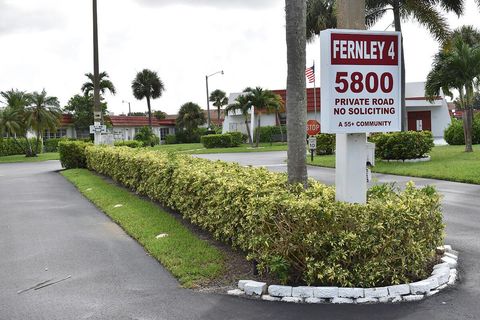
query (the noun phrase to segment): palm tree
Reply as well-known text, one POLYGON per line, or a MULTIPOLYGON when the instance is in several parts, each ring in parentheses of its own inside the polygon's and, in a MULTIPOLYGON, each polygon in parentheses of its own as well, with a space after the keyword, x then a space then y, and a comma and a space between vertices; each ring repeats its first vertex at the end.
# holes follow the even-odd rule
POLYGON ((36 143, 33 155, 36 156, 39 151, 39 145, 40 139, 46 129, 54 130, 58 127, 61 115, 62 114, 59 101, 56 97, 48 96, 46 91, 42 89, 42 93, 34 92, 30 95, 30 106, 25 109, 25 120, 29 127, 36 131, 36 143))
MULTIPOLYGON (((115 87, 112 82, 108 79, 109 77, 108 73, 106 72, 101 72, 99 75, 99 89, 101 94, 104 95, 107 89, 112 95, 116 95, 116 91, 115 87)), ((88 81, 83 84, 81 89, 83 93, 87 96, 94 90, 94 75, 91 73, 86 73, 85 76, 90 80, 88 81)))
POLYGON ((279 111, 283 104, 282 98, 278 95, 269 90, 266 90, 260 87, 254 88, 245 88, 244 93, 248 99, 255 108, 257 112, 257 122, 256 143, 256 147, 258 147, 260 138, 261 116, 263 112, 275 112, 279 111))
POLYGON ((252 104, 248 97, 245 95, 239 95, 236 99, 234 103, 228 105, 225 109, 225 113, 240 111, 244 118, 247 133, 250 145, 254 146, 253 145, 253 141, 250 130, 249 123, 249 111, 251 110, 252 104))
POLYGON ((301 183, 305 188, 307 184, 306 155, 305 133, 306 117, 306 82, 305 78, 306 56, 306 0, 285 0, 286 24, 287 64, 288 68, 287 81, 287 92, 286 99, 287 119, 288 163, 288 182, 292 184, 301 183))
POLYGON ((212 104, 217 107, 217 117, 218 123, 220 126, 220 111, 223 106, 228 104, 228 99, 225 92, 221 90, 217 89, 210 94, 209 100, 214 103, 212 104))
POLYGON ((464 27, 455 31, 451 38, 435 56, 432 69, 428 75, 425 90, 425 94, 430 100, 439 95, 441 88, 446 95, 453 97, 452 90, 457 90, 459 94, 458 101, 459 107, 464 110, 463 115, 463 121, 465 140, 465 152, 472 152, 473 108, 475 93, 475 89, 478 89, 480 78, 480 40, 480 32, 472 27, 464 27))
POLYGON ((155 99, 160 97, 165 89, 163 83, 156 72, 148 69, 145 69, 138 73, 132 83, 132 88, 134 97, 139 100, 146 98, 148 110, 149 124, 150 129, 152 129, 152 118, 151 105, 150 100, 155 99))
POLYGON ((336 2, 335 0, 307 0, 306 32, 307 32, 306 36, 308 41, 313 41, 315 35, 317 35, 323 30, 337 27, 337 21, 336 12, 335 8, 336 2))
POLYGON ((26 156, 29 157, 33 155, 32 147, 28 138, 27 135, 29 127, 25 120, 26 108, 28 106, 30 99, 30 95, 24 91, 14 90, 13 89, 4 92, 0 92, 0 96, 4 99, 4 103, 6 108, 2 114, 2 129, 10 136, 14 139, 15 143, 23 149, 26 156), (25 144, 23 145, 19 143, 18 138, 25 138, 25 144))
POLYGON ((188 102, 183 104, 180 109, 176 120, 177 126, 181 129, 186 131, 189 133, 193 133, 198 127, 198 126, 202 125, 206 123, 205 115, 200 106, 192 102, 188 102))

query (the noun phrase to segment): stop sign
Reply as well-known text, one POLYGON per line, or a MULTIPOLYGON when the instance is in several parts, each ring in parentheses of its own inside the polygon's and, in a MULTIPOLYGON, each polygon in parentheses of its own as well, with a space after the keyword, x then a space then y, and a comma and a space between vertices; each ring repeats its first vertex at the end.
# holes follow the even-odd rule
POLYGON ((309 136, 313 136, 319 133, 320 131, 320 124, 318 121, 314 120, 309 120, 308 119, 306 129, 307 127, 307 133, 309 136))

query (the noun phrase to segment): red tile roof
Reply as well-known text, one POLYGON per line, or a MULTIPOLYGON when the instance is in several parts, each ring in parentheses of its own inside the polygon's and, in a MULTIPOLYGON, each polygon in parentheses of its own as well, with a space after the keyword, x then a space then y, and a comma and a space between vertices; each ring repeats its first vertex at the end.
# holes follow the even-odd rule
MULTIPOLYGON (((315 99, 314 96, 314 88, 307 88, 306 92, 307 96, 307 112, 314 112, 315 102, 316 99, 316 105, 317 111, 320 111, 320 105, 321 97, 320 88, 316 88, 315 93, 315 99)), ((287 90, 284 89, 280 90, 273 90, 271 91, 281 96, 285 105, 286 99, 286 91, 287 90)))
POLYGON ((62 115, 60 119, 60 126, 64 126, 73 125, 73 119, 72 115, 68 114, 62 114, 62 115))

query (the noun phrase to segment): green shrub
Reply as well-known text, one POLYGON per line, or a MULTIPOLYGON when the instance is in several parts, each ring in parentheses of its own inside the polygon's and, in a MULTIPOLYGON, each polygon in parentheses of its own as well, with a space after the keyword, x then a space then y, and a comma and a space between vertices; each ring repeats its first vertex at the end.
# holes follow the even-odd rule
POLYGON ((335 134, 331 134, 321 133, 316 135, 316 139, 317 143, 316 152, 317 155, 330 155, 334 153, 335 147, 335 134))
POLYGON ((157 145, 161 142, 160 141, 159 137, 153 133, 152 129, 148 127, 144 127, 140 129, 140 131, 135 135, 134 139, 138 141, 142 142, 143 146, 152 146, 157 145))
POLYGON ((426 156, 430 152, 434 145, 433 141, 433 137, 430 131, 423 131, 419 132, 413 131, 409 131, 405 132, 399 132, 375 134, 370 137, 370 141, 376 143, 376 156, 382 159, 389 160, 400 160, 421 158, 426 156))
POLYGON ((132 148, 139 148, 143 147, 143 143, 142 141, 134 140, 127 140, 123 141, 116 141, 114 142, 114 146, 119 147, 124 146, 132 148))
POLYGON ((225 148, 232 147, 233 145, 233 136, 229 134, 211 134, 213 135, 209 135, 203 136, 201 138, 201 142, 205 148, 225 148))
POLYGON ((85 151, 86 147, 93 145, 90 143, 79 141, 62 141, 58 143, 58 148, 60 155, 60 160, 62 167, 67 169, 78 168, 86 168, 86 156, 85 151))
POLYGON ((287 131, 286 126, 263 126, 259 128, 255 128, 254 132, 254 137, 252 137, 255 141, 257 134, 258 130, 260 130, 260 142, 270 143, 275 142, 285 142, 287 138, 287 131), (282 141, 282 136, 280 128, 282 129, 283 133, 283 139, 282 141))
MULTIPOLYGON (((12 138, 0 138, 0 156, 18 155, 25 154, 25 149, 26 143, 25 139, 19 139, 15 142, 16 141, 12 138)), ((36 139, 29 139, 30 144, 33 150, 35 147, 36 139)), ((39 153, 41 153, 41 150, 39 150, 39 153)))
POLYGON ((86 152, 88 167, 92 170, 110 177, 127 187, 178 212, 185 218, 213 234, 215 238, 229 243, 247 252, 248 258, 258 261, 260 270, 276 273, 282 281, 301 282, 313 285, 367 286, 379 286, 409 282, 429 275, 428 265, 435 256, 435 248, 442 243, 443 229, 439 195, 432 187, 417 189, 410 182, 403 192, 387 186, 374 187, 369 192, 367 205, 335 202, 335 189, 310 179, 308 190, 299 185, 289 185, 285 174, 272 173, 263 168, 245 168, 237 164, 195 158, 185 155, 123 148, 101 147, 89 147, 86 152))
MULTIPOLYGON (((190 132, 191 131, 180 130, 176 130, 175 134, 177 143, 199 143, 200 141, 200 134, 198 130, 190 132)), ((202 130, 205 129, 205 133, 206 132, 205 128, 202 128, 202 130)))
MULTIPOLYGON (((446 142, 450 145, 464 145, 465 143, 463 125, 463 121, 453 118, 451 124, 445 129, 444 134, 444 138, 446 142)), ((473 126, 472 139, 473 144, 480 144, 480 112, 474 118, 473 126)))
POLYGON ((172 134, 170 134, 165 136, 165 144, 177 144, 177 142, 176 135, 172 134))
POLYGON ((247 139, 246 135, 245 135, 240 132, 229 132, 225 134, 227 134, 230 135, 232 140, 231 145, 232 147, 236 147, 239 146, 244 143, 247 139))
POLYGON ((70 141, 74 139, 66 138, 53 138, 51 139, 45 140, 43 143, 44 148, 44 152, 58 152, 58 146, 59 142, 64 141, 70 141))

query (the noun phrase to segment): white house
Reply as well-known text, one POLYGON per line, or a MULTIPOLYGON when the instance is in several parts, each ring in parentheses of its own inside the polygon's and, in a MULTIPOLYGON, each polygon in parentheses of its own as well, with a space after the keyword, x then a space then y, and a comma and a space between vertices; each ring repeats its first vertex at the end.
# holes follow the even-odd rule
MULTIPOLYGON (((424 82, 406 83, 406 103, 408 115, 408 129, 415 131, 427 130, 431 131, 437 142, 442 143, 444 129, 447 128, 451 121, 447 103, 443 94, 437 97, 433 102, 429 102, 424 95, 424 82)), ((307 119, 317 119, 320 123, 321 115, 320 97, 321 93, 320 87, 316 89, 314 100, 314 88, 307 88, 307 119)), ((235 131, 246 133, 245 118, 242 114, 232 112, 225 116, 223 127, 223 133, 235 131)), ((261 118, 261 126, 273 126, 281 124, 286 124, 286 113, 281 111, 279 120, 274 113, 262 113, 261 118)), ((286 90, 271 90, 280 95, 285 102, 286 96, 286 90)), ((242 93, 232 93, 229 97, 230 104, 242 93)), ((249 127, 251 126, 249 115, 248 120, 249 127)), ((254 113, 257 114, 257 109, 254 113)))

